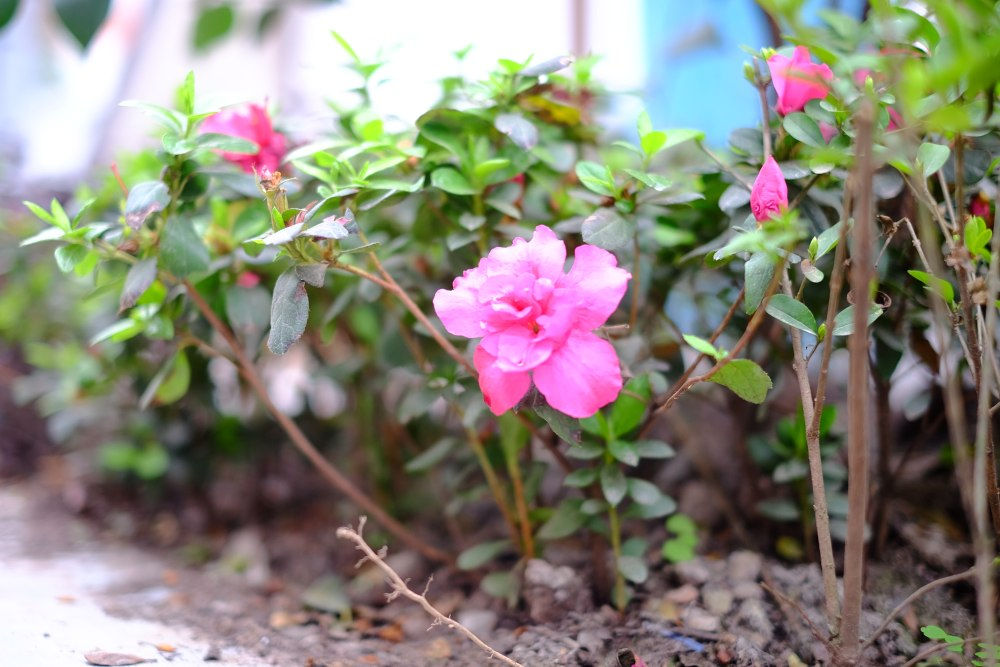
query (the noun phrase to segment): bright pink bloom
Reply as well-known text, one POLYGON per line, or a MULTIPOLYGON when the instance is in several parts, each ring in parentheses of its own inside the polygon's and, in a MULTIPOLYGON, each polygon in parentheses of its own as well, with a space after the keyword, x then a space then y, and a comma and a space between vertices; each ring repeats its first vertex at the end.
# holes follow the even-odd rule
POLYGON ((242 271, 237 278, 236 283, 239 287, 248 288, 252 288, 257 286, 261 280, 259 275, 250 271, 242 271))
POLYGON ((792 58, 776 53, 767 60, 773 84, 777 93, 777 101, 776 110, 779 114, 784 115, 802 110, 809 100, 825 98, 829 91, 829 87, 826 82, 832 80, 834 74, 826 64, 819 65, 812 62, 807 48, 803 46, 796 46, 792 58))
POLYGON ((617 397, 623 384, 617 355, 610 343, 593 333, 613 314, 625 293, 630 274, 619 267, 615 255, 592 245, 578 246, 572 268, 565 274, 566 246, 547 226, 537 226, 530 241, 515 237, 512 246, 495 248, 474 268, 455 279, 452 290, 439 289, 433 299, 435 311, 449 333, 469 338, 482 338, 473 355, 485 401, 494 414, 500 415, 517 404, 533 382, 552 407, 572 417, 589 417, 617 397))
POLYGON ((989 225, 992 221, 990 201, 988 197, 981 191, 973 197, 968 209, 972 215, 980 217, 989 225))
POLYGON ((752 186, 750 201, 752 212, 755 218, 759 222, 768 220, 775 214, 785 210, 788 205, 788 194, 787 185, 779 166, 773 157, 768 157, 758 174, 752 186))
POLYGON ((245 172, 252 173, 255 169, 262 172, 264 168, 274 171, 278 168, 286 149, 286 137, 274 130, 269 116, 265 108, 259 104, 250 103, 244 108, 234 108, 223 110, 205 119, 200 128, 201 132, 219 133, 242 138, 256 143, 259 148, 258 152, 250 154, 235 153, 226 151, 219 151, 223 158, 241 167, 245 172))

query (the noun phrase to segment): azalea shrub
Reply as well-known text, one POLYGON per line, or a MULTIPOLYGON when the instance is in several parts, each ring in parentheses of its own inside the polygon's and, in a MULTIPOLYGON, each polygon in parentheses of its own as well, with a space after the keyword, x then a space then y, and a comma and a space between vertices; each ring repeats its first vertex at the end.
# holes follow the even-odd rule
MULTIPOLYGON (((381 63, 364 59, 337 34, 359 79, 355 104, 340 104, 327 134, 304 138, 257 102, 221 110, 201 107, 193 75, 178 89, 176 109, 126 101, 157 124, 156 170, 121 170, 118 193, 30 208, 45 228, 21 244, 54 243, 57 266, 89 286, 114 318, 89 341, 115 358, 138 399, 135 409, 163 413, 211 397, 216 409, 248 421, 272 418, 325 479, 396 538, 432 558, 452 560, 442 535, 420 536, 396 520, 431 504, 460 520, 462 507, 488 497, 504 530, 457 555, 458 567, 480 569, 502 555, 539 556, 550 542, 574 536, 608 540, 611 566, 594 563, 594 582, 622 609, 647 576, 652 554, 675 562, 698 542, 688 519, 667 523, 668 543, 653 544, 642 526, 675 514, 674 491, 655 481, 682 430, 665 418, 696 394, 727 400, 775 494, 742 512, 798 524, 802 530, 779 528, 788 558, 817 552, 823 568, 830 629, 842 622, 850 656, 851 594, 838 601, 832 540, 860 554, 866 507, 846 513, 849 492, 867 483, 867 463, 848 471, 843 432, 826 397, 831 356, 859 340, 865 375, 847 393, 860 396, 876 386, 870 402, 880 420, 890 419, 888 395, 904 358, 923 365, 933 380, 920 387, 905 417, 924 421, 942 392, 995 395, 996 251, 991 238, 999 149, 994 109, 1000 22, 990 3, 928 2, 926 16, 894 3, 876 3, 864 21, 824 9, 820 26, 803 24, 790 3, 764 3, 793 45, 751 52, 743 71, 760 96, 760 124, 733 130, 727 146, 709 146, 697 128, 657 129, 643 112, 631 137, 609 137, 599 131, 604 95, 590 75, 593 59, 503 60, 479 82, 445 77, 440 101, 408 127, 380 117, 368 93, 381 63), (798 413, 767 416, 784 386, 799 403, 798 413), (278 398, 292 385, 302 394, 296 411, 278 398), (306 430, 289 417, 309 406, 306 430), (360 452, 361 467, 338 463, 360 452), (563 483, 555 497, 546 479, 563 483)), ((972 460, 987 450, 956 439, 950 441, 962 493, 972 493, 972 460)), ((486 590, 516 601, 517 576, 503 569, 483 578, 486 590)), ((982 480, 993 520, 1000 519, 994 461, 982 480)), ((904 445, 878 439, 880 462, 904 445)), ((879 464, 879 489, 892 488, 887 465, 879 464)))

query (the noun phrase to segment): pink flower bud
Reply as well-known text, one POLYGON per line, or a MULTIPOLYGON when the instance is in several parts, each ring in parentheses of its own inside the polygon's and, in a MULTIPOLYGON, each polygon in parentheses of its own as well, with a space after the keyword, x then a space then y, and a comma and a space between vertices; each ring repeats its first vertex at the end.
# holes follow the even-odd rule
POLYGON ((775 52, 767 61, 771 76, 777 95, 776 111, 783 116, 793 112, 801 111, 809 100, 825 98, 829 91, 828 81, 832 80, 833 74, 828 65, 812 63, 807 47, 797 46, 794 51, 792 59, 775 52))
POLYGON ((242 271, 237 278, 236 283, 239 287, 248 288, 256 287, 260 282, 260 277, 256 273, 249 271, 242 271))
POLYGON ((758 222, 766 221, 774 215, 786 209, 788 205, 788 194, 787 185, 779 166, 773 157, 768 157, 755 179, 751 192, 750 202, 753 215, 758 222))

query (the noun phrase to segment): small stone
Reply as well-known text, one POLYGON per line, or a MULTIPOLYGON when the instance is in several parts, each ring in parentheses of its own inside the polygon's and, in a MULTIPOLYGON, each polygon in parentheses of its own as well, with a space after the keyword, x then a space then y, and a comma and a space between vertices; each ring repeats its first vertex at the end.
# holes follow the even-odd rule
POLYGON ((756 583, 748 581, 735 584, 732 589, 734 597, 739 600, 746 599, 762 599, 764 596, 764 591, 762 587, 756 583))
POLYGON ((679 578, 684 581, 695 584, 704 584, 710 577, 710 571, 703 559, 697 558, 692 560, 678 563, 674 566, 674 570, 679 578))
POLYGON ((452 651, 450 644, 443 638, 436 638, 431 642, 424 651, 425 657, 436 659, 447 659, 451 657, 452 651))
POLYGON ((690 584, 686 584, 670 591, 665 595, 666 599, 676 604, 684 605, 695 601, 698 597, 699 593, 697 588, 690 584))
POLYGON ((589 611, 593 606, 591 595, 586 583, 575 570, 567 566, 556 567, 541 559, 530 559, 526 565, 522 595, 528 607, 531 619, 538 623, 548 623, 560 620, 570 611, 589 611))
POLYGON ((732 621, 733 625, 741 631, 735 633, 746 637, 759 647, 764 648, 774 637, 774 627, 769 617, 765 606, 762 600, 749 598, 742 601, 732 621))
POLYGON ((745 551, 736 551, 729 556, 727 567, 729 580, 735 583, 742 582, 755 582, 759 578, 762 565, 762 558, 760 554, 743 550, 745 551))
POLYGON ((732 607, 734 599, 734 593, 729 589, 721 586, 708 584, 704 587, 701 592, 704 605, 709 612, 720 617, 728 613, 732 607))
POLYGON ((490 635, 496 627, 499 619, 497 613, 491 610, 483 609, 465 609, 457 614, 456 620, 478 636, 482 637, 490 635))
POLYGON ((710 632, 717 632, 720 628, 720 619, 701 608, 695 605, 690 605, 682 614, 682 619, 685 626, 695 630, 710 632))
POLYGON ((583 630, 577 635, 576 640, 582 648, 588 651, 591 656, 600 656, 605 654, 605 647, 611 640, 611 635, 607 628, 591 628, 583 630))

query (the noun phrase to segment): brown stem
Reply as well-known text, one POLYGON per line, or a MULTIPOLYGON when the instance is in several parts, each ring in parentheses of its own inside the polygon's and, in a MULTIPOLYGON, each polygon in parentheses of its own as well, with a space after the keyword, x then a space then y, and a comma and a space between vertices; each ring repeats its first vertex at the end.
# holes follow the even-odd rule
POLYGON ((285 431, 294 445, 314 466, 327 481, 359 507, 370 514, 393 535, 431 560, 448 563, 454 559, 448 554, 428 544, 387 513, 327 460, 322 455, 293 421, 274 405, 260 376, 233 333, 218 317, 192 283, 185 279, 183 284, 191 300, 216 332, 221 335, 231 349, 240 371, 265 408, 285 431))
POLYGON ((859 656, 860 623, 863 591, 864 539, 868 493, 868 455, 869 435, 868 410, 870 399, 868 366, 869 358, 868 313, 871 300, 870 287, 873 276, 872 234, 873 218, 872 176, 874 169, 872 152, 874 108, 870 100, 866 100, 857 115, 856 160, 851 186, 856 188, 850 282, 854 305, 853 327, 848 344, 850 354, 848 396, 848 511, 844 558, 844 600, 841 630, 842 657, 847 664, 852 664, 859 656))
POLYGON ((769 82, 763 79, 759 70, 757 57, 753 58, 754 84, 758 92, 761 109, 764 162, 772 155, 772 150, 770 128, 770 120, 769 109, 767 99, 767 86, 769 82))
MULTIPOLYGON (((824 585, 825 602, 828 630, 835 635, 839 620, 839 603, 836 574, 836 565, 834 557, 820 444, 819 430, 806 429, 808 461, 813 498, 813 506, 821 569, 824 585)), ((811 425, 814 421, 814 403, 807 365, 804 358, 800 330, 789 326, 793 350, 793 367, 798 382, 804 423, 811 425)), ((788 296, 792 295, 791 285, 786 273, 783 271, 782 285, 784 293, 788 296)))

